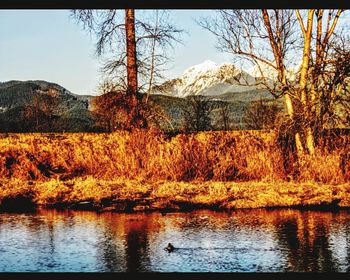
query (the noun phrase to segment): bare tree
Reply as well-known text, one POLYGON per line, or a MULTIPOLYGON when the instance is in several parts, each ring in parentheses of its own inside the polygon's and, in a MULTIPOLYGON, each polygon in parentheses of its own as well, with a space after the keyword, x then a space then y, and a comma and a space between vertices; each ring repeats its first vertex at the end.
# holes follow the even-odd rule
POLYGON ((88 29, 97 36, 96 53, 100 56, 107 53, 112 52, 112 59, 107 59, 103 68, 104 73, 110 75, 114 75, 114 82, 119 85, 119 92, 126 91, 125 98, 127 103, 129 103, 129 116, 127 121, 131 127, 147 127, 146 119, 140 114, 140 103, 142 99, 141 92, 144 86, 143 80, 147 77, 149 90, 151 88, 156 76, 160 73, 159 62, 165 59, 158 47, 161 46, 164 50, 177 40, 177 35, 183 31, 168 23, 161 22, 156 13, 156 20, 142 21, 135 18, 135 10, 131 9, 125 9, 124 22, 120 12, 116 10, 74 10, 73 15, 78 21, 83 23, 83 27, 88 29), (151 41, 151 47, 148 46, 151 41))
POLYGON ((105 79, 99 83, 98 90, 98 94, 103 95, 103 94, 107 94, 109 92, 117 91, 119 90, 119 86, 113 82, 113 80, 107 78, 105 79))
POLYGON ((157 10, 150 16, 149 20, 145 20, 141 23, 143 27, 143 31, 138 38, 139 42, 144 42, 142 52, 145 54, 142 58, 141 64, 143 69, 142 73, 144 78, 144 87, 147 94, 145 100, 146 104, 149 99, 149 95, 152 93, 153 87, 159 85, 164 79, 162 72, 166 70, 165 66, 169 61, 168 49, 173 49, 175 43, 182 43, 180 39, 180 34, 185 31, 174 26, 169 18, 169 13, 164 10, 161 11, 157 10))
MULTIPOLYGON (((100 84, 99 89, 100 95, 95 97, 92 102, 92 109, 94 118, 96 122, 97 128, 110 132, 120 129, 125 129, 125 124, 127 120, 127 113, 128 103, 125 99, 125 95, 119 89, 118 85, 114 84, 112 81, 107 79, 100 84)), ((142 116, 146 119, 148 126, 161 130, 172 130, 174 129, 171 122, 161 106, 157 105, 152 99, 147 102, 141 102, 139 105, 139 109, 142 116)), ((146 99, 146 96, 142 97, 146 99)))
POLYGON ((203 96, 190 96, 186 98, 188 102, 183 109, 185 118, 185 122, 184 127, 186 132, 195 132, 208 130, 212 129, 211 123, 211 119, 210 115, 213 109, 212 104, 209 99, 203 96))
POLYGON ((59 103, 59 101, 56 95, 56 91, 53 89, 49 89, 47 93, 39 90, 30 90, 31 96, 31 102, 26 106, 24 110, 23 115, 28 121, 32 121, 34 127, 34 131, 47 131, 53 128, 53 124, 52 122, 54 118, 54 113, 59 103))
POLYGON ((115 92, 111 91, 101 95, 95 97, 92 102, 92 110, 96 125, 101 129, 108 132, 112 132, 118 129, 124 129, 127 119, 127 113, 128 105, 125 100, 123 92, 115 92))
POLYGON ((220 50, 234 54, 241 61, 246 61, 255 67, 256 71, 260 78, 255 81, 255 85, 260 85, 268 89, 273 96, 277 98, 284 96, 286 108, 293 127, 298 154, 301 155, 305 150, 311 154, 315 153, 314 132, 312 124, 314 108, 313 104, 318 97, 315 93, 317 90, 322 66, 326 68, 327 62, 324 55, 334 34, 340 15, 344 12, 340 10, 330 10, 325 25, 322 26, 324 10, 311 9, 302 13, 297 10, 264 10, 226 10, 218 11, 218 16, 215 20, 203 19, 199 22, 201 26, 213 33, 218 39, 218 46, 220 50), (291 69, 298 67, 296 73, 292 73, 291 69), (311 67, 314 61, 316 67, 311 67), (316 20, 316 29, 314 24, 316 20))
POLYGON ((216 127, 217 127, 221 130, 222 130, 226 131, 232 129, 231 121, 230 116, 230 105, 228 102, 222 101, 216 101, 218 114, 218 119, 216 123, 216 127))
POLYGON ((128 118, 127 123, 134 127, 139 120, 140 120, 139 111, 137 107, 138 103, 137 88, 138 90, 138 80, 137 76, 138 72, 137 68, 136 47, 135 22, 135 13, 134 9, 125 9, 125 20, 126 42, 126 46, 127 68, 127 92, 126 90, 127 95, 130 99, 130 110, 128 118))
POLYGON ((347 117, 350 115, 350 69, 349 65, 350 53, 350 44, 349 39, 339 35, 334 42, 329 43, 324 53, 323 52, 324 59, 321 60, 312 64, 312 73, 313 77, 311 89, 313 94, 311 101, 312 110, 309 112, 310 116, 309 116, 316 131, 321 131, 326 128, 343 127, 349 127, 349 121, 347 117))
POLYGON ((253 102, 246 108, 243 118, 244 123, 248 129, 273 129, 275 126, 277 115, 280 111, 276 103, 269 101, 265 101, 261 99, 261 100, 253 102))

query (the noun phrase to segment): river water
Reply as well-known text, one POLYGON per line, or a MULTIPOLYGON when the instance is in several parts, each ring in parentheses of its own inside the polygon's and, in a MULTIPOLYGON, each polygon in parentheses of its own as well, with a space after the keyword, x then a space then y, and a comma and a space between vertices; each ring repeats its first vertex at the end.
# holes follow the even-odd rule
POLYGON ((238 210, 230 212, 198 211, 186 213, 155 213, 143 214, 99 213, 84 211, 71 211, 41 210, 34 213, 17 214, 7 213, 0 213, 0 271, 5 272, 15 271, 66 272, 80 271, 103 272, 117 271, 124 272, 175 272, 284 272, 331 271, 350 272, 350 211, 329 212, 282 209, 275 210, 257 209, 255 210, 238 210), (170 241, 176 248, 171 254, 163 249, 170 241))

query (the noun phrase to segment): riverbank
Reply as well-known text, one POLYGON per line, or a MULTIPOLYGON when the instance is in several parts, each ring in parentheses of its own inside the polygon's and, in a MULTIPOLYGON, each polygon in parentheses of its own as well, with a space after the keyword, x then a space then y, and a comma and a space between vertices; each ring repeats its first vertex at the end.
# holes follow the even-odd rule
POLYGON ((272 183, 255 181, 247 182, 182 182, 160 181, 151 183, 141 180, 133 180, 122 178, 114 180, 101 180, 88 177, 63 182, 58 180, 51 180, 46 182, 24 181, 16 179, 0 181, 0 210, 5 211, 38 206, 51 208, 130 212, 137 211, 178 211, 198 209, 214 209, 223 210, 249 208, 274 207, 317 207, 346 208, 350 207, 350 187, 349 183, 335 185, 306 182, 302 183, 281 181, 272 183))
POLYGON ((132 132, 122 131, 108 134, 80 133, 58 133, 0 134, 0 210, 21 208, 46 207, 117 211, 188 210, 201 208, 222 209, 271 207, 327 206, 349 207, 350 171, 350 134, 325 139, 330 143, 318 147, 314 156, 307 155, 297 160, 288 139, 280 139, 275 131, 216 131, 177 135, 173 137, 166 136, 156 131, 136 130, 132 132))

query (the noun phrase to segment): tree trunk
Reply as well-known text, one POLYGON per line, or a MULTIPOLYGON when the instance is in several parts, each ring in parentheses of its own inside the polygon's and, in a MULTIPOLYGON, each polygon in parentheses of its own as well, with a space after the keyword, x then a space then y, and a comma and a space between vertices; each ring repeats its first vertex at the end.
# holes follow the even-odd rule
POLYGON ((309 66, 311 46, 313 17, 315 10, 309 10, 308 13, 307 26, 304 30, 304 43, 302 63, 301 68, 300 75, 300 79, 299 86, 300 84, 301 101, 303 108, 303 115, 308 118, 307 121, 306 128, 305 126, 306 146, 309 152, 312 156, 314 153, 314 138, 312 129, 310 125, 309 118, 310 102, 307 97, 307 83, 309 66))
MULTIPOLYGON (((268 32, 269 39, 276 62, 276 66, 279 74, 279 80, 283 86, 288 87, 286 76, 286 72, 283 61, 283 57, 281 47, 281 35, 280 33, 275 36, 273 31, 272 31, 270 19, 269 15, 266 9, 263 9, 262 12, 265 25, 268 32)), ((291 97, 288 92, 285 96, 285 101, 287 109, 288 114, 295 126, 295 114, 291 97)), ((304 150, 301 139, 300 131, 296 131, 294 137, 295 135, 295 143, 297 151, 298 157, 299 157, 303 154, 304 150)))
POLYGON ((127 64, 127 78, 128 94, 132 96, 136 96, 137 90, 137 69, 136 50, 135 27, 135 18, 134 9, 125 9, 125 18, 126 38, 126 42, 127 64))
POLYGON ((137 63, 136 50, 135 27, 135 13, 134 9, 125 9, 125 17, 126 39, 126 43, 127 65, 127 99, 129 103, 130 109, 128 113, 128 120, 127 126, 133 126, 133 123, 138 112, 137 111, 138 100, 137 97, 138 82, 137 75, 137 63))
MULTIPOLYGON (((287 112, 290 117, 293 121, 294 123, 294 111, 292 101, 290 95, 287 93, 285 96, 285 101, 287 109, 287 112)), ((295 139, 295 143, 298 157, 300 157, 303 153, 304 151, 302 143, 301 138, 300 132, 295 132, 295 136, 294 134, 295 139)))

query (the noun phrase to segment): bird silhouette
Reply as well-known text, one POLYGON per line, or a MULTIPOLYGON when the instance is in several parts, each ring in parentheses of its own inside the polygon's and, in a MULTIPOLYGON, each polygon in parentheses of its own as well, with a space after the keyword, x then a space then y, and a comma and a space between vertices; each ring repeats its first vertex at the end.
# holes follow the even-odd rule
POLYGON ((169 253, 174 251, 175 247, 170 243, 168 243, 167 247, 163 248, 168 252, 169 252, 169 253))

